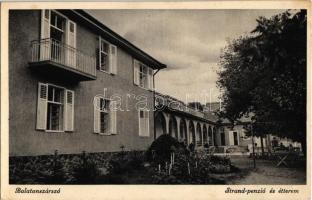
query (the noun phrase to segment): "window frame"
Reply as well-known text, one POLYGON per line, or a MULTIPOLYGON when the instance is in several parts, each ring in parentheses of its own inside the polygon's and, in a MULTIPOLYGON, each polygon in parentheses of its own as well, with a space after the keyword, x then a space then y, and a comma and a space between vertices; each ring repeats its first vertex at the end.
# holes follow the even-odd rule
MULTIPOLYGON (((47 87, 46 91, 47 90, 45 102, 46 106, 45 121, 45 127, 43 128, 38 128, 37 125, 36 126, 36 130, 41 131, 43 131, 49 133, 57 133, 74 132, 74 130, 67 130, 66 127, 66 120, 68 120, 66 116, 66 108, 67 104, 66 99, 66 93, 70 91, 71 92, 73 93, 72 100, 72 106, 74 106, 74 103, 73 103, 75 100, 74 91, 61 86, 49 83, 47 83, 39 82, 39 87, 41 83, 41 85, 45 85, 47 87), (58 130, 54 130, 48 129, 48 105, 50 104, 61 105, 62 107, 63 112, 62 113, 62 129, 58 130), (58 102, 53 100, 49 100, 49 87, 60 89, 61 89, 63 94, 62 101, 63 102, 58 102)), ((37 110, 36 112, 37 118, 38 117, 38 103, 37 104, 37 110)), ((38 90, 37 95, 39 95, 41 95, 38 90)), ((72 120, 74 120, 74 116, 72 116, 72 120)), ((37 119, 36 124, 39 123, 38 122, 38 118, 37 119)), ((72 112, 73 112, 74 115, 74 109, 72 112)), ((38 100, 40 97, 38 96, 38 100)))
POLYGON ((111 45, 108 41, 104 40, 100 35, 99 40, 100 40, 99 42, 99 71, 109 74, 111 74, 110 63, 109 64, 110 60, 110 45, 111 45), (102 54, 102 53, 106 53, 107 58, 107 64, 106 62, 108 70, 109 71, 103 70, 102 71, 101 65, 101 61, 102 59, 100 57, 102 54), (106 52, 101 50, 102 46, 102 42, 106 43, 108 47, 108 49, 107 54, 106 52))
POLYGON ((63 87, 56 85, 48 83, 46 83, 47 87, 47 115, 45 116, 47 121, 46 122, 46 129, 43 131, 53 133, 53 132, 57 133, 61 133, 66 132, 65 129, 65 98, 66 93, 65 95, 67 89, 64 87, 63 87), (49 103, 61 105, 63 108, 63 113, 62 111, 63 119, 63 123, 62 130, 54 130, 48 129, 48 107, 49 103), (62 103, 58 102, 50 101, 49 98, 49 87, 57 88, 62 90, 63 92, 63 101, 62 103))
POLYGON ((139 72, 138 70, 139 75, 138 73, 139 79, 139 85, 138 85, 139 87, 144 89, 148 90, 151 88, 148 88, 149 83, 147 82, 149 81, 148 78, 149 74, 148 73, 149 67, 144 64, 141 62, 139 62, 139 72), (146 78, 145 82, 145 85, 143 86, 141 86, 141 74, 142 74, 142 78, 144 74, 146 78), (145 75, 144 73, 144 68, 146 71, 145 75), (141 71, 141 67, 143 68, 142 72, 141 71))
POLYGON ((100 108, 99 111, 100 117, 99 122, 100 132, 97 134, 102 135, 112 135, 112 133, 110 131, 111 124, 109 123, 111 123, 110 118, 110 112, 109 107, 110 109, 111 100, 109 98, 99 97, 100 101, 100 105, 102 100, 105 101, 103 102, 108 101, 108 109, 104 109, 100 108), (107 130, 109 131, 105 132, 101 132, 101 113, 104 113, 108 115, 108 126, 107 130))

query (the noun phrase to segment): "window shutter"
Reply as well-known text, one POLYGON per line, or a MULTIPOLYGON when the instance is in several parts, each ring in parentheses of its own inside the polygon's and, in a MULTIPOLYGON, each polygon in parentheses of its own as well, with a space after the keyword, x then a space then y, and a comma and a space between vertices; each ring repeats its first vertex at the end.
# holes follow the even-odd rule
POLYGON ((134 69, 134 77, 133 75, 134 79, 134 83, 135 85, 139 85, 140 79, 139 73, 140 67, 140 65, 138 61, 134 59, 133 63, 134 69))
POLYGON ((110 73, 115 74, 117 74, 117 47, 115 45, 111 45, 110 43, 109 48, 109 63, 110 73))
POLYGON ((143 110, 139 110, 139 136, 149 137, 150 132, 149 127, 149 112, 144 110, 144 111, 143 110), (141 112, 143 112, 142 115, 142 118, 141 116, 141 112))
POLYGON ((117 134, 117 115, 116 102, 112 101, 111 100, 110 113, 110 128, 111 134, 117 134))
POLYGON ((46 129, 47 121, 47 102, 48 88, 47 84, 39 83, 38 88, 38 95, 37 110, 37 114, 36 129, 40 130, 44 130, 46 129))
POLYGON ((69 47, 67 51, 66 50, 67 57, 66 55, 68 65, 74 67, 76 67, 76 23, 70 20, 67 20, 67 44, 69 47))
POLYGON ((145 121, 145 128, 144 132, 145 130, 144 135, 148 137, 149 137, 150 133, 148 132, 150 131, 149 126, 149 112, 148 111, 144 111, 144 113, 145 119, 144 117, 145 121))
POLYGON ((96 133, 100 133, 100 97, 94 97, 94 102, 93 100, 94 108, 94 132, 96 133))
POLYGON ((152 90, 154 89, 153 78, 153 69, 152 68, 148 68, 148 87, 151 91, 152 90))
POLYGON ((50 10, 42 10, 41 13, 41 39, 45 39, 50 38, 50 10))
POLYGON ((41 13, 41 40, 46 39, 46 42, 42 41, 42 43, 40 46, 40 60, 48 60, 50 57, 50 44, 48 38, 50 38, 50 20, 51 14, 50 10, 42 10, 41 13))
POLYGON ((101 46, 102 48, 101 44, 101 40, 102 40, 100 36, 99 37, 99 42, 98 53, 97 51, 98 55, 98 59, 97 68, 99 70, 101 69, 101 65, 100 67, 101 63, 101 46))
POLYGON ((74 131, 74 91, 70 90, 66 90, 65 93, 65 131, 74 131))

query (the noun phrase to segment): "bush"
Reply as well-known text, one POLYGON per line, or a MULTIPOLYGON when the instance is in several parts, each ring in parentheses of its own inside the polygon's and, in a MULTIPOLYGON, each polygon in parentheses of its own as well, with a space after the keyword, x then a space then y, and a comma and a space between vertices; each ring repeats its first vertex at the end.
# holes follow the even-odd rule
POLYGON ((225 181, 218 180, 211 177, 209 173, 222 173, 229 172, 231 168, 229 159, 221 157, 216 156, 212 156, 205 154, 197 155, 195 152, 189 155, 184 153, 180 151, 175 153, 175 161, 169 176, 168 168, 164 170, 164 165, 162 165, 162 170, 163 171, 159 172, 158 167, 155 166, 154 174, 152 177, 152 182, 156 184, 223 184, 225 181))
POLYGON ((186 148, 183 143, 178 142, 178 140, 177 140, 169 135, 170 134, 163 134, 154 141, 146 152, 147 158, 150 161, 155 161, 160 163, 164 163, 166 161, 170 160, 170 153, 179 149, 184 149, 182 150, 186 152, 186 148))
POLYGON ((10 170, 9 174, 10 180, 9 179, 10 184, 55 184, 64 183, 68 178, 65 168, 63 164, 63 159, 56 155, 54 156, 46 156, 26 157, 22 157, 10 159, 10 170))
POLYGON ((99 171, 96 160, 93 158, 95 157, 87 156, 83 154, 82 157, 83 158, 75 158, 72 163, 73 164, 72 168, 72 172, 73 180, 70 182, 82 184, 94 183, 99 175, 100 174, 99 171))
POLYGON ((109 163, 109 170, 110 174, 122 174, 130 172, 134 170, 137 170, 142 169, 144 160, 144 154, 140 151, 132 151, 125 153, 126 152, 121 152, 117 154, 114 155, 111 159, 109 163))

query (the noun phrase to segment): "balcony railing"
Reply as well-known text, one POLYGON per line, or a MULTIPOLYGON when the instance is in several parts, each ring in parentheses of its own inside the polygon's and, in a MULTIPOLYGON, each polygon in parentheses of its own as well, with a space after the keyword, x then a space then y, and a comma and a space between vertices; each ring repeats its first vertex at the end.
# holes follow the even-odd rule
POLYGON ((51 61, 69 68, 75 71, 81 72, 84 74, 90 75, 96 77, 96 60, 94 56, 87 55, 76 49, 72 47, 62 43, 56 40, 48 38, 49 39, 44 39, 37 41, 33 41, 31 44, 31 62, 34 63, 44 61, 51 61))

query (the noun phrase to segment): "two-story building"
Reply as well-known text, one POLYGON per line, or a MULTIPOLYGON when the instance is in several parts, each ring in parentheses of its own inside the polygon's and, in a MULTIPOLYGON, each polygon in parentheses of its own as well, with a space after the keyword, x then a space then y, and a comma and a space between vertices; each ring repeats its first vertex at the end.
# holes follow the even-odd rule
POLYGON ((78 153, 82 151, 93 152, 119 151, 122 145, 127 150, 140 150, 145 149, 153 142, 154 118, 153 112, 150 108, 154 108, 153 92, 155 71, 165 68, 166 66, 135 46, 82 10, 10 10, 9 17, 9 136, 9 146, 10 156, 36 155, 51 154, 56 150, 64 154, 78 153), (136 106, 143 98, 148 106, 136 106))

